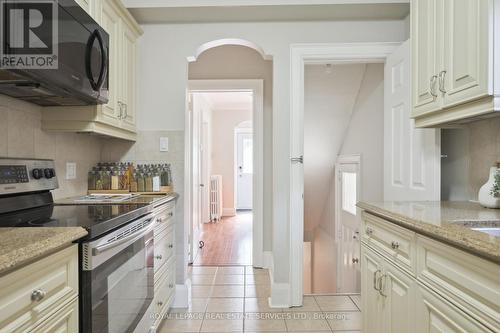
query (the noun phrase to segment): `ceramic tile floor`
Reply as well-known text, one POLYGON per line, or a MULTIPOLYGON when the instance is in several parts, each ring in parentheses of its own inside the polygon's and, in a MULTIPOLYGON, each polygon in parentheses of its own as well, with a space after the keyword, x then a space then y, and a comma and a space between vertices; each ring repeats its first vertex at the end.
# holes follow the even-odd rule
POLYGON ((304 306, 290 309, 277 309, 268 307, 268 299, 270 291, 269 274, 267 270, 242 266, 218 267, 197 266, 188 268, 192 283, 192 301, 189 309, 173 309, 161 327, 159 333, 175 332, 179 333, 218 332, 279 332, 306 333, 323 332, 361 333, 361 324, 360 299, 359 295, 346 296, 342 295, 328 296, 304 296, 304 306))

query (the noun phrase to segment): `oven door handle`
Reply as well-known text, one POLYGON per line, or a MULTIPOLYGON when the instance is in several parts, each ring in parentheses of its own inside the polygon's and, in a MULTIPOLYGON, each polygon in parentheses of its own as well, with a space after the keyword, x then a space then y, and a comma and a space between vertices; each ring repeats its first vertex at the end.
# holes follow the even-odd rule
POLYGON ((138 239, 142 237, 154 229, 155 225, 156 224, 151 221, 155 218, 153 214, 149 214, 142 219, 150 222, 150 224, 146 227, 141 229, 127 236, 115 241, 102 245, 96 247, 92 249, 92 256, 96 256, 106 251, 114 248, 125 243, 132 243, 138 239))

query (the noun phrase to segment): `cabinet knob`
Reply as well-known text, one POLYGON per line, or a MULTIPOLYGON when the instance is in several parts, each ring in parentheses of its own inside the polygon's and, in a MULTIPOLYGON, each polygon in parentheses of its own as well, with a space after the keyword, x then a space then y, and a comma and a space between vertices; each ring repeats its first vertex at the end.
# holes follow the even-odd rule
POLYGON ((352 263, 355 264, 359 262, 359 259, 357 258, 352 258, 352 263))
POLYGON ((174 288, 174 284, 170 283, 169 286, 170 289, 174 288))
POLYGON ((161 260, 162 259, 162 255, 159 255, 155 256, 156 259, 161 260))
POLYGON ((391 244, 392 249, 398 249, 400 245, 399 242, 395 241, 392 241, 391 244))
POLYGON ((170 218, 171 217, 173 216, 173 212, 169 212, 168 214, 170 218))
POLYGON ((157 302, 157 304, 159 307, 163 306, 164 303, 162 301, 158 301, 160 302, 157 302))
POLYGON ((35 302, 38 302, 42 300, 46 295, 46 291, 45 291, 42 289, 37 289, 33 291, 31 295, 31 300, 35 302))
POLYGON ((369 227, 367 227, 365 231, 368 236, 371 236, 373 233, 373 229, 369 227))
POLYGON ((160 223, 164 222, 163 221, 163 218, 159 217, 161 218, 157 218, 157 222, 160 223))
POLYGON ((169 244, 168 247, 168 248, 172 249, 174 247, 173 244, 169 244))

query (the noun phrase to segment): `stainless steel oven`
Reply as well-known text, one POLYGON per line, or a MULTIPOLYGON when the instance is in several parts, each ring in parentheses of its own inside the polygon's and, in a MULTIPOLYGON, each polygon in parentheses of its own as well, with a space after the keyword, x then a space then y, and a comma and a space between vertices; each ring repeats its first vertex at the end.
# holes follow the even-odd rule
POLYGON ((154 242, 153 237, 154 217, 151 213, 129 223, 97 239, 81 243, 81 257, 82 267, 80 281, 80 316, 80 332, 91 333, 118 333, 137 332, 139 322, 144 327, 149 327, 150 323, 144 324, 151 316, 154 287, 154 242))

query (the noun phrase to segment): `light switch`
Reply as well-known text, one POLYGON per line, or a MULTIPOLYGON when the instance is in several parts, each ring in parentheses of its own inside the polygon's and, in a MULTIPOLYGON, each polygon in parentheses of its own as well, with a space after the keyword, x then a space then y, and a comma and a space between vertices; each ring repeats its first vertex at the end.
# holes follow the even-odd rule
POLYGON ((76 179, 76 163, 72 162, 67 162, 66 165, 66 178, 67 180, 71 180, 76 179))
POLYGON ((160 137, 160 152, 168 152, 169 146, 168 137, 160 137))

